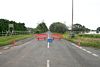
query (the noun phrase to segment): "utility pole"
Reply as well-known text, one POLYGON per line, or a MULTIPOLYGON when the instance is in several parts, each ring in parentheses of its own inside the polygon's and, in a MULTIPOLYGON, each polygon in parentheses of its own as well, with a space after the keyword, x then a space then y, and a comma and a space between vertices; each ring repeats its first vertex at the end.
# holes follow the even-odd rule
POLYGON ((41 21, 44 22, 44 19, 41 21))
POLYGON ((72 26, 71 30, 73 33, 73 15, 74 15, 73 11, 74 5, 73 4, 73 0, 72 1, 72 26))
POLYGON ((72 0, 72 23, 71 34, 71 38, 75 37, 75 35, 73 31, 73 23, 74 19, 73 21, 74 17, 73 19, 74 13, 74 1, 72 0))

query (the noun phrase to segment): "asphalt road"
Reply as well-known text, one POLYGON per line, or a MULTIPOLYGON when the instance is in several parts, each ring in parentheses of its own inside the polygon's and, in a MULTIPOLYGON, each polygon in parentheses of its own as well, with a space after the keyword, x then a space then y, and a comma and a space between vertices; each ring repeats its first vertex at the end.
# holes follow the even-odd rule
POLYGON ((3 52, 0 56, 0 67, 100 67, 100 56, 93 53, 84 49, 81 47, 79 47, 74 44, 62 39, 63 40, 55 40, 51 43, 48 43, 47 40, 39 41, 36 40, 36 39, 32 39, 34 40, 29 41, 26 43, 22 45, 13 47, 11 49, 4 51, 3 52), (49 48, 48 46, 49 44, 49 48))

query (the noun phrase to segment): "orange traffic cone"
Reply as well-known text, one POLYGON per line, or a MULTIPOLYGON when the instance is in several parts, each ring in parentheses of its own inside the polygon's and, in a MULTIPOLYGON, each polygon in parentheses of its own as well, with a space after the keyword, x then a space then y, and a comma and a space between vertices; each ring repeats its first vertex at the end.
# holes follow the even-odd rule
POLYGON ((78 42, 78 46, 80 46, 80 39, 78 42))
POLYGON ((12 42, 12 46, 16 46, 16 41, 14 39, 12 42))

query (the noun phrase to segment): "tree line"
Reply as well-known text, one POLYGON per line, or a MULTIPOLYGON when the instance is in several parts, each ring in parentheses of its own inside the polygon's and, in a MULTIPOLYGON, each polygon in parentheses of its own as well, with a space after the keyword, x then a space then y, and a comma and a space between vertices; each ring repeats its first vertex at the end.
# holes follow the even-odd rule
POLYGON ((100 31, 100 27, 98 27, 96 31, 96 33, 99 33, 100 31))
POLYGON ((73 32, 77 34, 80 33, 86 33, 90 32, 90 29, 87 28, 83 25, 76 23, 78 24, 74 24, 72 30, 73 31, 75 31, 73 32))
MULTIPOLYGON (((26 31, 27 30, 27 26, 26 28, 24 23, 19 23, 21 22, 18 23, 14 21, 10 21, 6 19, 0 19, 0 32, 5 32, 9 31, 9 24, 13 24, 14 28, 13 30, 16 31, 26 31)), ((11 29, 10 28, 10 30, 11 30, 11 29)))
MULTIPOLYGON (((69 29, 69 27, 65 25, 65 24, 60 22, 56 22, 52 23, 49 27, 49 30, 48 27, 47 28, 46 23, 44 22, 39 23, 36 28, 32 29, 34 28, 27 28, 25 25, 25 23, 19 23, 21 22, 18 23, 14 21, 10 21, 6 19, 0 19, 0 32, 6 32, 10 30, 19 31, 34 31, 34 33, 43 33, 48 31, 48 30, 52 32, 59 33, 64 33, 70 31, 75 31, 73 32, 77 34, 80 33, 90 32, 90 29, 86 28, 84 25, 78 24, 78 23, 73 25, 73 29, 71 29, 73 30, 69 29), (9 24, 13 24, 14 25, 14 29, 9 29, 9 24)), ((100 31, 100 27, 98 27, 96 31, 98 34, 100 31)))
POLYGON ((68 26, 67 26, 64 24, 60 22, 54 22, 56 23, 52 23, 49 28, 51 32, 63 33, 72 31, 77 34, 79 33, 83 33, 91 31, 90 30, 90 29, 87 28, 83 25, 79 24, 75 24, 73 25, 73 29, 69 29, 68 26))

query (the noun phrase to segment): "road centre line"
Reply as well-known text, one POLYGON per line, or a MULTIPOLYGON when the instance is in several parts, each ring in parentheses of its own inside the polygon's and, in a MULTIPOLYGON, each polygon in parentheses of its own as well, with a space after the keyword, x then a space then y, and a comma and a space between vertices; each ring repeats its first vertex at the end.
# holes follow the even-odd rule
MULTIPOLYGON (((47 48, 51 47, 50 46, 50 43, 48 42, 47 48)), ((48 40, 50 38, 48 33, 48 40)))
POLYGON ((47 60, 47 67, 50 67, 50 60, 47 60))
POLYGON ((50 48, 50 43, 48 42, 47 48, 50 48))

